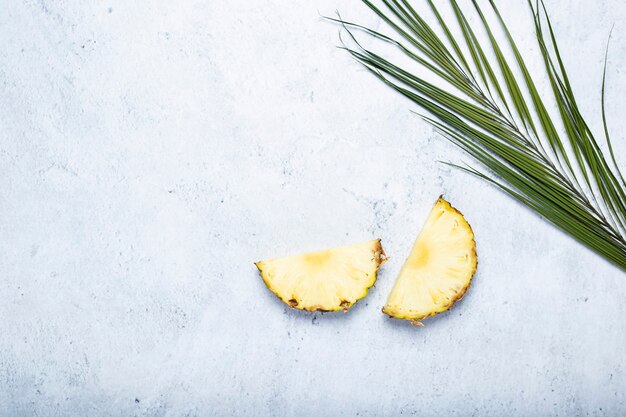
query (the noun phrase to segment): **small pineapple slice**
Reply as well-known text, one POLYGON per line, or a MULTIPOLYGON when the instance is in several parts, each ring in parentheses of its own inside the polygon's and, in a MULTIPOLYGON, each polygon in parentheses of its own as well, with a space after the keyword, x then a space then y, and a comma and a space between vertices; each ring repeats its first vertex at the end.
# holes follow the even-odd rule
POLYGON ((470 284, 477 267, 476 249, 473 231, 461 213, 440 197, 435 204, 400 273, 384 307, 383 312, 391 317, 410 320, 416 325, 423 325, 419 320, 447 310, 464 295, 470 284))
POLYGON ((311 311, 328 311, 347 310, 357 301, 366 296, 370 287, 374 284, 379 267, 386 259, 380 239, 359 244, 271 260, 257 262, 256 264, 267 287, 289 306, 299 309, 311 311))

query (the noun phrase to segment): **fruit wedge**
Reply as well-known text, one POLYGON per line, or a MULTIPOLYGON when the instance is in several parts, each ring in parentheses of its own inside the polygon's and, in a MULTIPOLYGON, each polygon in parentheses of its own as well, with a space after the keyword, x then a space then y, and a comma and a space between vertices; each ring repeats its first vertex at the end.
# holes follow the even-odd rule
POLYGON ((366 296, 369 289, 375 282, 379 267, 386 259, 380 239, 354 245, 265 261, 260 261, 255 264, 259 270, 262 278, 269 289, 273 292, 284 302, 294 308, 311 311, 328 311, 347 310, 357 301, 366 296))
POLYGON ((472 229, 461 213, 441 197, 436 202, 398 277, 383 309, 384 313, 394 318, 410 320, 416 325, 423 325, 419 320, 447 310, 464 295, 470 284, 477 267, 476 246, 472 229))

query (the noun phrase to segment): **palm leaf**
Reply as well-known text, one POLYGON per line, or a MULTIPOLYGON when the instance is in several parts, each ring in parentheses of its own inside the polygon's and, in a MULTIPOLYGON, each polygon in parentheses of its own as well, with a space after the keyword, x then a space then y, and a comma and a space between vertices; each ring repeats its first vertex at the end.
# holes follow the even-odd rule
POLYGON ((605 156, 579 109, 556 40, 556 36, 542 0, 528 3, 533 20, 538 48, 541 53, 545 69, 551 92, 538 92, 536 82, 493 0, 488 0, 488 8, 482 9, 476 0, 471 0, 470 12, 475 13, 480 23, 472 26, 466 10, 455 0, 448 0, 453 19, 447 21, 433 0, 426 0, 433 19, 420 14, 408 0, 361 0, 365 5, 383 20, 394 35, 388 35, 341 19, 330 19, 341 24, 350 36, 352 46, 341 46, 375 76, 427 112, 422 118, 432 125, 447 139, 465 151, 481 164, 482 168, 450 164, 489 182, 528 207, 609 261, 626 271, 626 184, 618 166, 610 140, 604 106, 606 59, 602 83, 602 120, 609 159, 605 156), (390 44, 440 82, 429 81, 359 43, 355 30, 390 44), (503 34, 500 38, 489 23, 488 14, 494 17, 503 34), (482 45, 477 36, 478 31, 486 33, 488 42, 482 45), (548 110, 555 103, 559 115, 552 115, 548 110), (459 37, 454 37, 452 24, 458 28, 459 37))

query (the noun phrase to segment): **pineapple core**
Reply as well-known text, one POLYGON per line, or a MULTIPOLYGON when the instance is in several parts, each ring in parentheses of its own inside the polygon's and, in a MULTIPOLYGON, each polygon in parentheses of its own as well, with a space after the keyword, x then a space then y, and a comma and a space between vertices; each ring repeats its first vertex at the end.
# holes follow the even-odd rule
POLYGON ((289 306, 294 308, 311 311, 328 311, 347 310, 357 301, 366 296, 369 289, 375 282, 379 267, 386 259, 380 240, 375 240, 359 244, 265 261, 255 263, 267 287, 289 306))
POLYGON ((477 264, 476 248, 472 229, 460 212, 455 209, 442 198, 438 198, 400 273, 384 307, 383 312, 394 318, 411 320, 417 325, 422 325, 419 320, 447 310, 464 295, 476 270, 477 264))

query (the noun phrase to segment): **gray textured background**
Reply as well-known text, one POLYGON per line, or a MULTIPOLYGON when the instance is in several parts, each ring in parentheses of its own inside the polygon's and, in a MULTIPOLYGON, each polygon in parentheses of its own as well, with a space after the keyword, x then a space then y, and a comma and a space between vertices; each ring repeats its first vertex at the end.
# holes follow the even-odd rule
MULTIPOLYGON (((388 91, 337 49, 337 28, 318 18, 339 8, 345 16, 376 27, 381 23, 358 2, 294 0, 255 1, 1 1, 0 16, 0 415, 178 416, 459 415, 626 415, 626 275, 486 184, 434 162, 468 160, 409 112, 414 106, 388 91), (480 266, 473 286, 459 306, 417 328, 385 318, 379 311, 405 256, 434 199, 441 193, 466 214, 477 235, 480 266), (370 295, 347 314, 306 314, 286 309, 263 285, 251 263, 259 259, 366 240, 380 236, 390 257, 370 295)), ((604 46, 611 24, 616 23, 609 62, 608 114, 623 165, 625 121, 626 7, 623 1, 547 0, 581 106, 596 131, 600 131, 599 92, 604 46)), ((536 51, 524 0, 500 2, 522 49, 536 51)))

